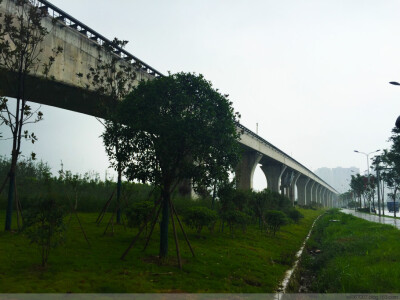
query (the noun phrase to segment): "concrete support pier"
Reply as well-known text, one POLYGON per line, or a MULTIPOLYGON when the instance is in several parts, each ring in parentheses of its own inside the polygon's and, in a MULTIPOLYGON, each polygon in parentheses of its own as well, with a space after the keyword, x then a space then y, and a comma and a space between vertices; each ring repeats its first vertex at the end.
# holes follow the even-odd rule
POLYGON ((313 201, 312 194, 313 187, 315 183, 315 181, 311 180, 310 181, 307 185, 306 190, 306 202, 307 206, 309 204, 313 201))
POLYGON ((297 187, 298 205, 306 205, 307 203, 307 186, 310 180, 310 178, 304 176, 300 176, 297 181, 297 187))
POLYGON ((286 166, 282 164, 262 164, 261 168, 265 175, 267 180, 267 188, 271 190, 279 193, 280 191, 280 186, 281 178, 283 173, 287 167, 288 166, 286 166))
POLYGON ((253 177, 255 169, 262 157, 262 155, 255 151, 247 151, 242 154, 242 158, 235 170, 236 175, 237 187, 240 189, 252 189, 253 177))
POLYGON ((289 197, 293 204, 294 206, 295 199, 296 201, 295 196, 295 192, 297 184, 297 182, 301 174, 300 173, 296 173, 298 174, 294 175, 293 180, 291 183, 290 188, 289 197))

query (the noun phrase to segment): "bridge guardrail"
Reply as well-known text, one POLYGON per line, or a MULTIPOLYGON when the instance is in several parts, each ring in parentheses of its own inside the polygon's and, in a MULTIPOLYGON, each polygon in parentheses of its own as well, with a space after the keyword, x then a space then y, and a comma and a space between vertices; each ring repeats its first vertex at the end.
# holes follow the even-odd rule
POLYGON ((147 73, 156 77, 163 76, 163 74, 147 64, 124 49, 116 45, 113 42, 102 35, 76 19, 56 6, 45 0, 28 0, 31 4, 46 12, 52 18, 60 21, 67 26, 76 30, 90 39, 102 46, 107 45, 111 46, 113 48, 113 52, 120 57, 128 62, 141 65, 142 70, 147 71, 147 73))

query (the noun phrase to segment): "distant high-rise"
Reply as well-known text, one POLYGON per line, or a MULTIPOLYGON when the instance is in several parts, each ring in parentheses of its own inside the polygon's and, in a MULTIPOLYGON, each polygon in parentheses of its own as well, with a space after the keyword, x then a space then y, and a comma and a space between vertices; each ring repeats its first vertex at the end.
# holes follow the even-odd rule
POLYGON ((318 176, 329 184, 339 192, 343 193, 349 190, 350 188, 351 175, 354 175, 360 172, 359 168, 354 167, 346 168, 339 167, 335 168, 327 168, 323 167, 316 170, 315 172, 318 176))

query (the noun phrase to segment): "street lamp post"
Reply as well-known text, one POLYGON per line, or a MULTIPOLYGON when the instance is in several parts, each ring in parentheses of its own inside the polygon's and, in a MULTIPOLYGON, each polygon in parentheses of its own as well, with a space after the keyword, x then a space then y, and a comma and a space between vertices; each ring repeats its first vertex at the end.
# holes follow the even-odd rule
MULTIPOLYGON (((378 150, 370 152, 371 153, 366 153, 358 151, 359 150, 354 150, 354 152, 366 155, 367 161, 367 166, 368 176, 367 180, 368 186, 368 188, 370 184, 370 180, 369 163, 369 155, 373 153, 375 153, 381 150, 379 148, 378 150)), ((369 210, 371 214, 371 201, 369 198, 369 210)))
POLYGON ((380 190, 380 186, 379 188, 380 182, 380 174, 379 170, 380 156, 377 156, 376 161, 376 171, 377 183, 377 187, 378 205, 379 217, 381 217, 381 207, 380 190))

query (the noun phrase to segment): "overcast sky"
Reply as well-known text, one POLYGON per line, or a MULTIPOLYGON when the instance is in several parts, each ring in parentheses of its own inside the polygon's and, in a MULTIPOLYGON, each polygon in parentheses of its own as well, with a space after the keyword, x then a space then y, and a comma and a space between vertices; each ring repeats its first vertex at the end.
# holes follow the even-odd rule
MULTIPOLYGON (((387 140, 400 110, 400 87, 389 85, 389 81, 400 80, 400 1, 336 0, 247 1, 223 0, 150 0, 146 1, 120 0, 51 0, 50 2, 110 39, 116 37, 130 41, 127 50, 161 72, 195 72, 203 74, 221 92, 229 94, 235 109, 242 114, 241 123, 254 131, 258 122, 258 134, 312 170, 322 167, 356 167, 366 171, 366 156, 354 153, 355 149, 366 152, 389 147, 387 140)), ((100 137, 102 126, 92 117, 49 107, 43 107, 45 120, 35 125, 35 131, 39 139, 38 144, 24 146, 24 153, 36 152, 39 158, 49 162, 54 171, 58 170, 60 161, 73 172, 97 171, 103 176, 108 164, 100 137)), ((256 170, 254 188, 263 188, 266 184, 261 171, 256 170)), ((11 148, 10 141, 1 141, 0 153, 9 155, 11 148)))

